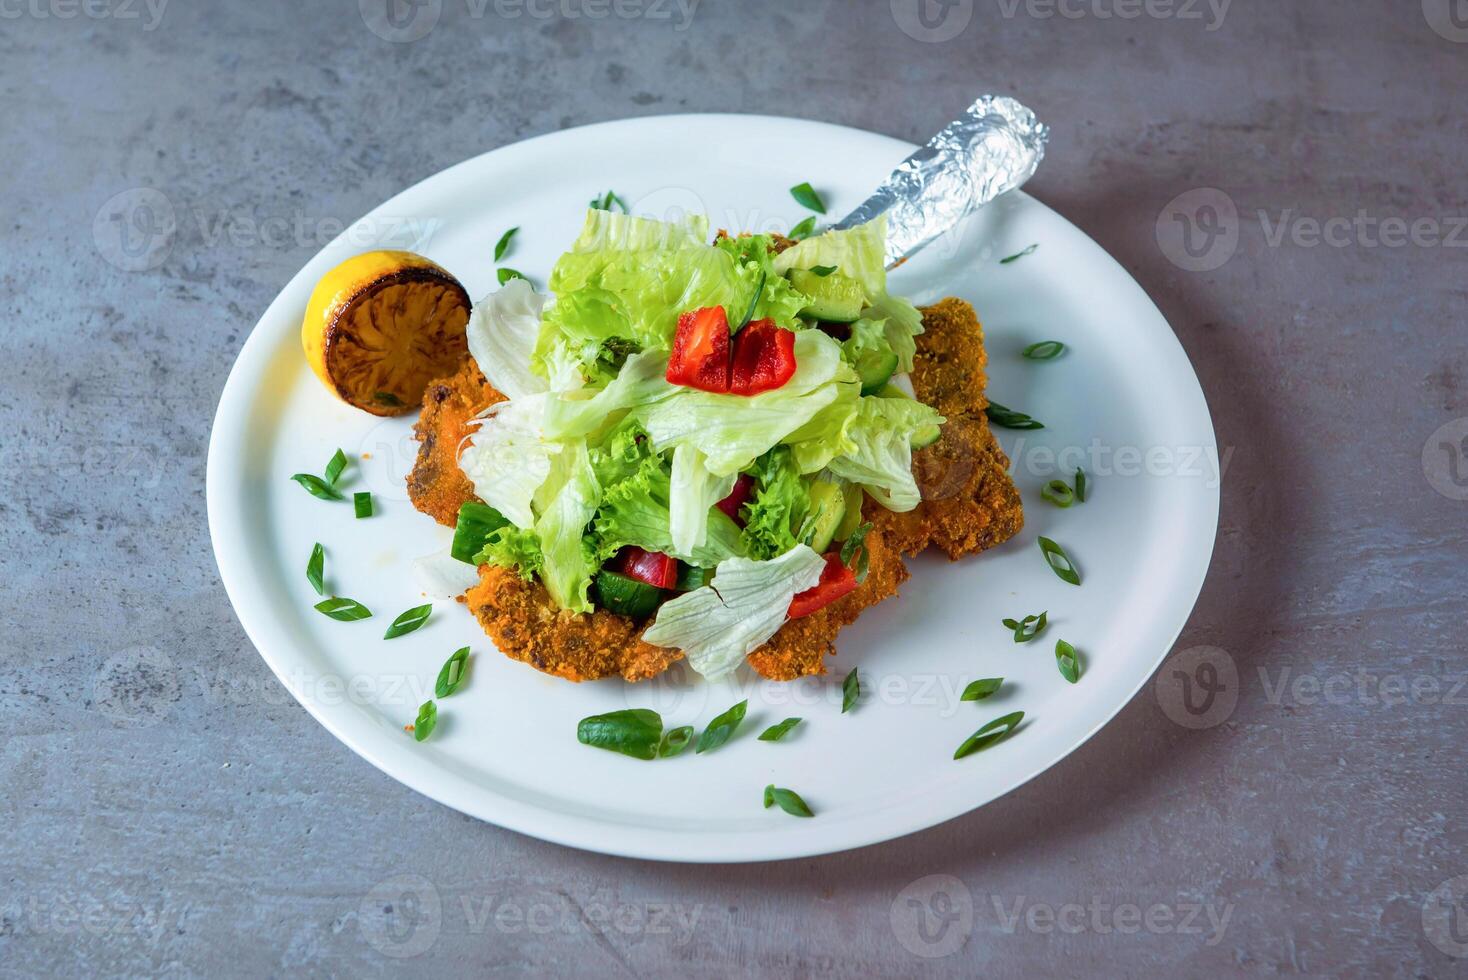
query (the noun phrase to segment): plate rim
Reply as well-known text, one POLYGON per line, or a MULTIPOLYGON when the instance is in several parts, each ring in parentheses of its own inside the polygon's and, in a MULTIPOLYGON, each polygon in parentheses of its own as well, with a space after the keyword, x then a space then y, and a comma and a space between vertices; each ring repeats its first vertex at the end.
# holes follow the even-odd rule
MULTIPOLYGON (((749 847, 749 839, 623 827, 608 835, 606 826, 584 816, 554 812, 501 794, 492 794, 499 806, 484 806, 485 790, 464 780, 442 780, 435 769, 397 766, 390 753, 355 735, 323 705, 317 704, 279 656, 267 653, 263 627, 254 617, 256 602, 248 596, 239 533, 223 523, 231 488, 226 483, 225 444, 232 428, 245 431, 243 415, 232 420, 226 409, 249 402, 242 364, 266 361, 274 354, 259 327, 283 314, 279 309, 310 267, 362 222, 422 188, 506 151, 529 152, 538 144, 594 135, 596 131, 643 125, 671 125, 737 119, 749 125, 817 127, 841 132, 847 137, 890 144, 894 155, 911 153, 916 144, 859 128, 797 117, 738 113, 675 113, 610 120, 547 133, 487 150, 426 176, 377 205, 305 261, 280 289, 255 323, 230 368, 212 421, 206 461, 206 505, 212 552, 231 607, 255 650, 294 699, 340 742, 390 778, 436 802, 499 827, 577 849, 621 857, 681 863, 742 863, 814 857, 879 844, 951 822, 1011 793, 1066 759, 1119 714, 1153 678, 1191 618, 1207 577, 1216 543, 1221 501, 1221 482, 1205 500, 1208 511, 1207 549, 1199 548, 1187 580, 1174 594, 1186 598, 1186 613, 1128 694, 1103 711, 1096 723, 1032 770, 1005 782, 1002 790, 977 803, 934 817, 916 813, 854 834, 810 845, 803 836, 775 833, 760 837, 761 845, 749 847), (736 840, 744 845, 738 854, 727 850, 736 840)), ((1192 363, 1171 325, 1141 284, 1087 232, 1023 190, 1010 193, 1041 209, 1073 230, 1110 264, 1102 273, 1127 280, 1167 328, 1165 337, 1188 370, 1210 441, 1216 446, 1216 431, 1206 395, 1192 363)))

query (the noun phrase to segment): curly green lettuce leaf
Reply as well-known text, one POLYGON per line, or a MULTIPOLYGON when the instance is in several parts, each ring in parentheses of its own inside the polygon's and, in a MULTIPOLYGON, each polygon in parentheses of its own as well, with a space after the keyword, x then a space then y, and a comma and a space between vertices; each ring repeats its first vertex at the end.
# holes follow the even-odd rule
POLYGON ((509 524, 491 533, 482 549, 473 558, 475 565, 488 564, 508 568, 516 571, 527 581, 543 569, 543 559, 539 539, 534 531, 521 529, 509 524))
POLYGON ((839 343, 820 331, 804 330, 796 335, 794 349, 797 367, 794 375, 783 387, 751 396, 717 394, 681 387, 657 403, 632 410, 659 451, 688 444, 704 454, 709 472, 720 476, 740 472, 756 458, 809 422, 818 412, 842 397, 842 386, 858 386, 856 375, 842 358, 839 343))
POLYGON ((803 543, 768 562, 735 557, 719 562, 711 585, 688 592, 662 604, 652 625, 643 633, 643 639, 654 645, 682 650, 692 668, 706 679, 718 679, 731 673, 748 655, 774 635, 786 619, 790 601, 798 593, 814 586, 819 580, 825 560, 803 543))
POLYGON ((774 320, 777 325, 787 329, 804 329, 805 323, 797 318, 798 312, 809 303, 809 298, 795 289, 789 280, 773 270, 772 238, 766 234, 721 238, 713 244, 735 258, 739 274, 748 289, 742 306, 726 311, 731 316, 731 326, 737 326, 737 320, 748 308, 748 299, 756 288, 762 288, 750 317, 751 321, 766 318, 774 320))
POLYGON ((707 245, 707 218, 695 215, 678 222, 666 222, 591 209, 579 238, 552 269, 549 286, 557 299, 544 313, 532 357, 532 370, 546 378, 574 363, 590 382, 609 380, 615 372, 615 356, 628 350, 670 350, 679 314, 703 307, 722 306, 731 320, 738 321, 761 289, 754 311, 792 329, 797 325, 795 314, 806 302, 780 275, 768 274, 756 246, 707 245))
POLYGON ((593 466, 603 481, 603 493, 589 539, 594 559, 603 563, 627 545, 671 555, 699 567, 712 567, 727 557, 743 554, 739 527, 717 508, 705 508, 704 541, 685 549, 674 542, 673 535, 671 471, 669 465, 644 441, 637 441, 638 428, 629 422, 610 437, 603 448, 592 452, 593 466))
POLYGON ((920 402, 904 398, 872 397, 862 397, 857 415, 846 435, 855 448, 831 460, 829 468, 832 473, 861 486, 885 508, 899 512, 912 510, 922 499, 911 469, 911 437, 918 428, 946 421, 936 411, 920 402))
POLYGON ((743 533, 743 540, 747 554, 758 560, 768 560, 786 552, 798 543, 794 533, 809 510, 810 495, 789 447, 778 446, 759 458, 749 472, 756 481, 757 489, 742 513, 746 521, 743 533))

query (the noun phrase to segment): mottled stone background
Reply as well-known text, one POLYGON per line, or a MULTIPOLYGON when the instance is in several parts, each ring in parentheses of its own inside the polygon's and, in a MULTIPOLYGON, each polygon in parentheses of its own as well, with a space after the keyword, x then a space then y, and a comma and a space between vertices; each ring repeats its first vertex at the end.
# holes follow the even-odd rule
POLYGON ((228 3, 217 0, 0 0, 0 305, 0 573, 4 634, 0 758, 0 974, 332 975, 518 973, 680 976, 915 974, 1027 976, 1285 974, 1462 975, 1468 951, 1465 610, 1468 212, 1468 2, 1302 0, 932 0, 769 2, 421 0, 384 19, 384 0, 228 3), (272 296, 333 231, 407 185, 488 148, 566 127, 634 115, 705 110, 794 114, 921 140, 981 91, 1013 91, 1054 126, 1050 157, 1030 189, 1108 248, 1158 301, 1197 367, 1229 459, 1214 567, 1173 663, 1082 750, 1009 797, 929 832, 859 852, 769 866, 677 867, 588 855, 485 826, 401 788, 340 745, 276 684, 238 626, 217 576, 204 519, 205 446, 216 401, 235 353, 272 296), (172 232, 141 253, 112 220, 164 221, 154 190, 174 208, 172 232), (1229 688, 1201 715, 1182 706, 1182 678, 1229 688))

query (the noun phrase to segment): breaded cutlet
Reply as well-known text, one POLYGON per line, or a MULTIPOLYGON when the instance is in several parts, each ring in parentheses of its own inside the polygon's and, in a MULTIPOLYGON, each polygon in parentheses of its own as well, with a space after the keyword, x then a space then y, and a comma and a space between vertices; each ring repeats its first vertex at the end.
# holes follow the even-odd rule
MULTIPOLYGON (((985 412, 985 355, 981 325, 970 304, 952 297, 922 309, 925 333, 919 336, 912 380, 917 397, 947 417, 937 442, 914 453, 913 470, 924 500, 910 513, 893 513, 867 499, 863 512, 874 526, 868 535, 869 575, 856 590, 829 606, 787 623, 749 657, 750 665, 764 677, 781 681, 826 672, 825 659, 835 653, 835 635, 869 606, 895 595, 909 574, 901 558, 936 546, 952 560, 992 548, 1016 534, 1024 524, 1021 500, 1008 471, 1008 461, 990 429, 985 412)), ((483 565, 479 582, 465 597, 470 609, 501 651, 544 672, 577 681, 618 675, 631 682, 655 676, 682 657, 682 652, 650 645, 641 639, 642 623, 603 610, 581 615, 557 609, 543 586, 506 569, 483 565)), ((429 384, 415 432, 422 444, 407 486, 416 507, 443 524, 453 526, 460 504, 474 498, 472 485, 457 466, 457 453, 475 415, 504 397, 487 382, 470 357, 457 373, 429 384)))

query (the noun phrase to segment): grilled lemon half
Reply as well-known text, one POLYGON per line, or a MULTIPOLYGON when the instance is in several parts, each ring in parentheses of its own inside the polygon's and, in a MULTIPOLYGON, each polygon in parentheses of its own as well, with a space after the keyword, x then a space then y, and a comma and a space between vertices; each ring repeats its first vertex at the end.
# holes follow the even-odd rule
POLYGON ((399 415, 417 408, 429 381, 455 372, 467 350, 466 329, 472 302, 460 281, 431 260, 411 252, 384 250, 364 253, 343 261, 320 279, 310 298, 302 325, 302 341, 309 364, 326 387, 345 402, 377 416, 399 415))

